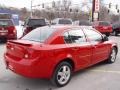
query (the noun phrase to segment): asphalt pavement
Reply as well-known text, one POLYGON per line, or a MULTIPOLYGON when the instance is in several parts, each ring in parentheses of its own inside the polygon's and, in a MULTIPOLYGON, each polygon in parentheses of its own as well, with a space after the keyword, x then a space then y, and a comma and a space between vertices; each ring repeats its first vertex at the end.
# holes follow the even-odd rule
MULTIPOLYGON (((115 63, 111 64, 100 63, 91 67, 88 68, 80 71, 74 74, 70 82, 67 86, 60 88, 55 87, 51 84, 49 80, 37 79, 32 79, 23 77, 16 74, 6 69, 4 64, 3 55, 6 50, 5 49, 5 43, 0 43, 0 90, 120 90, 120 53, 119 51, 117 57, 117 58, 115 63)), ((116 36, 111 36, 108 38, 117 42, 119 47, 120 47, 120 40, 120 36, 114 37, 116 36)), ((120 52, 120 48, 119 49, 120 52)))

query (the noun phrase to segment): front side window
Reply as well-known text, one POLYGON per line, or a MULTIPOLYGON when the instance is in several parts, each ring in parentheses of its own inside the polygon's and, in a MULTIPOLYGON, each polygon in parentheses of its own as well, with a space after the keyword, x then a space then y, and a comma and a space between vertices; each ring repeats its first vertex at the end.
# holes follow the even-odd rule
POLYGON ((40 42, 44 42, 56 29, 48 27, 40 27, 42 28, 38 28, 33 30, 22 38, 22 39, 27 40, 40 42))
POLYGON ((84 34, 82 30, 72 30, 70 31, 69 31, 64 34, 64 38, 67 44, 68 43, 75 43, 79 44, 87 41, 86 40, 86 39, 84 34))
POLYGON ((95 41, 100 42, 102 41, 102 37, 101 34, 100 34, 92 29, 84 29, 85 34, 86 34, 90 41, 94 41, 97 42, 95 41))

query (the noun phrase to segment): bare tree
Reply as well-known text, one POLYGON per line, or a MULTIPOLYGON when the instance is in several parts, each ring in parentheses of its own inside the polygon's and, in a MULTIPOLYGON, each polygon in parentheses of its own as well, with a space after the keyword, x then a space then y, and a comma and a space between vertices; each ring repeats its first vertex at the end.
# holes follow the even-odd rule
POLYGON ((22 8, 21 7, 20 14, 20 19, 23 20, 24 20, 29 17, 30 13, 27 9, 26 7, 22 8))
POLYGON ((56 16, 57 14, 57 17, 61 17, 68 18, 69 16, 69 11, 71 4, 71 0, 64 0, 60 1, 56 1, 55 4, 54 10, 56 10, 54 12, 56 16))
POLYGON ((63 0, 62 3, 64 5, 62 5, 64 12, 65 10, 64 14, 64 18, 68 17, 66 16, 69 15, 69 13, 68 15, 71 4, 71 0, 63 0))

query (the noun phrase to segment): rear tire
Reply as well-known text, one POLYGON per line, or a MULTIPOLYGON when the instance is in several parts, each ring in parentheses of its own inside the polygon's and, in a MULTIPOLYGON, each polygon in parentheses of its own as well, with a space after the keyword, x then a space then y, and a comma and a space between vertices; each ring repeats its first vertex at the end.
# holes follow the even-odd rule
POLYGON ((58 87, 62 87, 68 84, 71 79, 72 71, 72 66, 67 62, 62 62, 57 66, 56 70, 55 70, 52 78, 51 81, 54 85, 58 87))
POLYGON ((111 63, 110 64, 115 62, 116 61, 117 49, 114 47, 113 47, 110 54, 108 59, 107 62, 107 63, 111 63))

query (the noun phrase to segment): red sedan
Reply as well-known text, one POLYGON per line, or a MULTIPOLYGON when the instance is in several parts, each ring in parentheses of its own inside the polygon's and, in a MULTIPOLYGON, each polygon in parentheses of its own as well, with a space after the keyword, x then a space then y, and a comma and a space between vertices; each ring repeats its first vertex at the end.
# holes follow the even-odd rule
POLYGON ((52 82, 59 87, 61 87, 65 85, 70 81, 72 73, 79 70, 87 67, 100 62, 102 61, 106 61, 109 63, 114 63, 116 59, 116 57, 118 50, 117 44, 109 40, 108 39, 108 38, 92 28, 75 26, 44 26, 46 27, 41 27, 34 30, 29 33, 19 40, 15 40, 7 42, 7 51, 6 51, 4 56, 6 65, 7 68, 16 73, 23 76, 33 78, 42 78, 51 79, 52 82))

